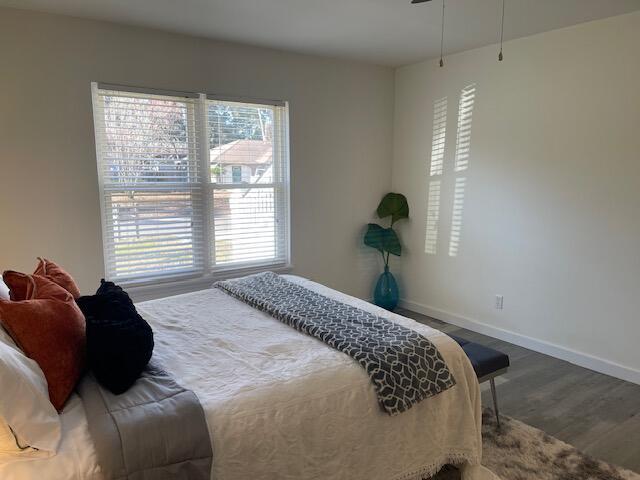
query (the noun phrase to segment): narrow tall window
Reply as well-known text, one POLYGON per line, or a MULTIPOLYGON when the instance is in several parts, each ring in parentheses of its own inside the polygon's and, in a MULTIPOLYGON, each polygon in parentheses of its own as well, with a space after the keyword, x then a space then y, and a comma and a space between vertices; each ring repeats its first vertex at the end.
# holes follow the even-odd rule
POLYGON ((210 100, 203 94, 158 95, 92 84, 106 277, 124 283, 150 282, 181 276, 204 276, 221 269, 284 265, 288 263, 288 117, 286 104, 251 104, 210 100))
POLYGON ((220 101, 208 101, 207 108, 209 137, 213 212, 211 236, 214 240, 211 251, 215 264, 220 267, 246 263, 283 262, 287 261, 288 249, 288 203, 287 186, 288 172, 285 111, 279 107, 256 104, 245 104, 220 101), (215 175, 220 169, 223 173, 230 169, 232 175, 215 175))

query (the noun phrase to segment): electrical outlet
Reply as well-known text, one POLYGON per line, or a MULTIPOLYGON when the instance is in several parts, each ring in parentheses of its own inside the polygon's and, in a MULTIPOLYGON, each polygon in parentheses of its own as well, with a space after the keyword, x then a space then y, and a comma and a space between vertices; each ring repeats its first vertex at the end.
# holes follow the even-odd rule
POLYGON ((503 296, 501 295, 496 295, 495 300, 495 308, 499 310, 502 310, 503 308, 503 296))

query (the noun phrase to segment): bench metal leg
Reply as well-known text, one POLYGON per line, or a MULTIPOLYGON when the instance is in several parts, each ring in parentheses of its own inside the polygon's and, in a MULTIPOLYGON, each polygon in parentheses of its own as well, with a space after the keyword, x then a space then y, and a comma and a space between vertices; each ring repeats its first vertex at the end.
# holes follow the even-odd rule
POLYGON ((497 428, 500 429, 501 428, 499 414, 497 400, 496 388, 495 384, 495 380, 496 379, 492 378, 490 380, 490 384, 493 401, 494 409, 496 417, 497 424, 497 428))

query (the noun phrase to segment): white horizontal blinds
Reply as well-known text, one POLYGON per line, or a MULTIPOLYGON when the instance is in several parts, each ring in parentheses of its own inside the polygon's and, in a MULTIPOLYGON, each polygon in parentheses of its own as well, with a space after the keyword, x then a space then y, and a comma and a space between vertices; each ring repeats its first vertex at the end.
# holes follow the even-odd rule
POLYGON ((100 89, 94 84, 94 111, 98 165, 102 196, 103 231, 106 274, 109 279, 123 281, 137 281, 203 271, 204 266, 203 198, 202 173, 199 164, 198 137, 201 131, 195 110, 198 99, 100 89))
POLYGON ((159 92, 136 88, 92 84, 99 178, 102 202, 102 217, 106 275, 109 279, 132 283, 189 274, 204 275, 209 271, 250 267, 285 265, 289 260, 288 115, 286 103, 269 101, 208 100, 205 94, 159 92))
POLYGON ((213 218, 210 222, 214 241, 211 247, 213 269, 221 269, 266 264, 285 264, 288 259, 288 141, 286 106, 211 100, 207 104, 210 170, 210 186, 213 203, 213 218))

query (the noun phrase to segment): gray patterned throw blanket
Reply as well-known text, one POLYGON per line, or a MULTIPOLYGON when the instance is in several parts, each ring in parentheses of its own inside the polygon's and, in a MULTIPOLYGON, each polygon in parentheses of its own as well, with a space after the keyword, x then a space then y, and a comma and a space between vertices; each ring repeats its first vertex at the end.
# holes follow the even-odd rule
POLYGON ((378 316, 324 296, 295 283, 289 281, 272 272, 267 272, 238 279, 218 282, 214 286, 255 308, 266 312, 289 326, 321 340, 328 345, 352 357, 365 369, 374 385, 381 407, 391 416, 405 411, 423 399, 437 394, 455 385, 455 380, 438 350, 432 342, 415 331, 378 316))

